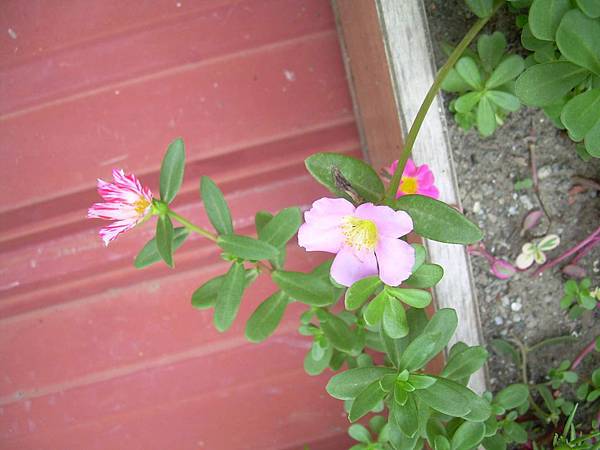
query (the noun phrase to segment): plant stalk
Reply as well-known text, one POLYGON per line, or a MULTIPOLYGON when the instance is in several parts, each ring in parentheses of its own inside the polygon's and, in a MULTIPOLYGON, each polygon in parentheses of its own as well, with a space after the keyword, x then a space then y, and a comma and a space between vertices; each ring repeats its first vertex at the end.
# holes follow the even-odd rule
POLYGON ((214 242, 218 241, 217 240, 217 236, 209 231, 195 225, 182 216, 173 211, 169 209, 167 213, 168 215, 177 221, 190 231, 194 232, 201 235, 206 238, 214 242))
POLYGON ((446 62, 439 70, 433 83, 426 95, 424 100, 420 107, 408 133, 404 146, 398 159, 398 163, 387 191, 386 198, 386 203, 390 205, 396 195, 405 166, 410 156, 419 132, 429 109, 440 89, 442 82, 464 52, 481 30, 504 2, 500 2, 495 6, 491 15, 486 18, 481 18, 476 21, 451 54, 446 62))

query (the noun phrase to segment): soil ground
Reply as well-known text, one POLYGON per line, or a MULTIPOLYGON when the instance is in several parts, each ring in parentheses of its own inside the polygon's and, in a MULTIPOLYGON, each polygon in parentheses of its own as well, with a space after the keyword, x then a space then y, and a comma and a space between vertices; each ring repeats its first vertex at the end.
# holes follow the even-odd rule
MULTIPOLYGON (((490 138, 481 138, 475 130, 465 132, 456 125, 451 114, 447 111, 446 118, 458 176, 463 205, 466 215, 480 225, 485 232, 484 245, 494 254, 514 262, 527 238, 519 235, 524 214, 539 205, 533 189, 515 191, 515 181, 531 178, 529 162, 528 138, 534 136, 541 194, 552 218, 550 232, 560 235, 561 245, 547 255, 551 258, 582 240, 600 224, 600 199, 598 191, 590 191, 577 195, 570 205, 568 191, 573 185, 572 176, 600 179, 600 159, 588 164, 577 156, 573 142, 562 132, 554 127, 540 110, 523 108, 519 112, 511 114, 504 125, 490 138)), ((474 256, 472 260, 484 336, 487 343, 493 339, 515 337, 529 346, 553 336, 570 335, 581 337, 577 343, 543 348, 530 357, 529 376, 535 382, 543 381, 548 370, 564 359, 570 359, 600 331, 600 311, 588 313, 580 320, 572 320, 558 307, 566 278, 559 269, 548 271, 538 278, 532 278, 528 272, 520 273, 506 281, 499 280, 489 273, 489 266, 483 258, 474 256)), ((465 7, 463 0, 425 0, 434 50, 438 66, 446 60, 439 45, 443 42, 456 44, 475 20, 465 7)), ((489 363, 491 388, 495 391, 512 382, 519 381, 519 374, 513 364, 503 357, 493 354, 489 363)), ((488 33, 498 30, 507 33, 510 48, 519 50, 519 32, 514 26, 514 15, 503 9, 487 28, 488 33)), ((600 245, 580 262, 596 286, 600 285, 600 245)), ((586 363, 587 368, 600 365, 600 358, 597 352, 586 363)), ((445 95, 446 104, 454 96, 445 95)))

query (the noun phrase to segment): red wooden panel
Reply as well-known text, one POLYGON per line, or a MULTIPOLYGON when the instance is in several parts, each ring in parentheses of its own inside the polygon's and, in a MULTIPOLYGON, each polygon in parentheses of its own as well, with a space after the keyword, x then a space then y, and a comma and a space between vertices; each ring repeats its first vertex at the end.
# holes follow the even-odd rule
MULTIPOLYGON (((303 159, 314 151, 335 150, 358 155, 358 142, 329 3, 323 0, 85 1, 5 1, 0 11, 0 26, 9 31, 0 38, 0 382, 0 448, 23 449, 298 449, 307 444, 313 449, 343 448, 348 442, 342 404, 329 398, 323 388, 329 376, 307 377, 301 364, 309 342, 296 333, 300 305, 291 305, 274 338, 261 345, 248 344, 243 337, 244 322, 259 302, 275 289, 268 280, 260 280, 246 293, 239 317, 230 331, 220 335, 212 325, 212 312, 192 310, 188 299, 197 285, 226 269, 213 245, 193 235, 177 254, 177 271, 158 266, 137 272, 131 264, 135 254, 152 233, 151 224, 120 238, 106 250, 96 235, 100 223, 85 220, 86 207, 95 200, 95 177, 108 177, 114 165, 135 172, 156 191, 162 151, 176 135, 186 138, 189 165, 176 208, 200 224, 209 226, 197 194, 198 176, 208 174, 221 185, 234 213, 236 229, 251 234, 253 214, 259 208, 275 211, 289 205, 306 205, 324 193, 304 171, 303 159)), ((306 269, 320 260, 321 255, 305 255, 293 244, 289 251, 297 269, 306 269)))

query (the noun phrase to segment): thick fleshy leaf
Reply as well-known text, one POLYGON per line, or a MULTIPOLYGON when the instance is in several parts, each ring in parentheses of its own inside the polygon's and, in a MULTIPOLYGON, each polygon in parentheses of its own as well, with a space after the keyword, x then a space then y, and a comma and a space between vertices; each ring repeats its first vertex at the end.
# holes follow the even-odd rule
POLYGON ((320 359, 316 360, 313 357, 313 352, 309 351, 306 356, 304 360, 304 368, 307 374, 312 376, 316 376, 322 373, 329 365, 332 358, 334 352, 333 347, 330 345, 325 348, 324 353, 320 359))
POLYGON ((508 111, 515 112, 520 108, 521 104, 518 98, 512 94, 503 91, 495 90, 491 90, 486 93, 488 100, 499 107, 504 109, 508 111))
POLYGON ((455 354, 449 358, 443 370, 440 375, 451 380, 458 381, 468 377, 481 368, 485 363, 488 357, 488 352, 483 347, 477 346, 473 346, 455 354))
POLYGON ((282 210, 278 213, 267 223, 261 229, 258 234, 259 238, 260 239, 276 247, 280 247, 284 245, 297 233, 302 221, 300 209, 296 207, 290 207, 282 210))
POLYGON ((258 307, 251 315, 246 324, 245 334, 247 339, 252 342, 262 342, 272 334, 279 324, 290 301, 289 296, 282 291, 277 291, 264 301, 258 307))
POLYGON ((440 242, 462 244, 471 244, 480 241, 483 236, 482 231, 459 212, 445 203, 425 196, 415 194, 413 195, 406 195, 397 199, 394 206, 395 209, 406 211, 413 218, 414 231, 422 237, 440 242))
POLYGON ((597 75, 600 75, 600 20, 590 18, 577 9, 574 9, 565 14, 556 33, 556 41, 559 49, 564 56, 570 61, 578 65, 586 68, 597 75))
POLYGON ((442 267, 436 264, 423 264, 420 268, 415 271, 407 280, 403 282, 403 286, 422 289, 427 289, 436 285, 443 277, 444 272, 442 267))
POLYGON ((337 300, 337 291, 331 283, 321 277, 317 274, 308 274, 299 272, 281 271, 274 271, 272 274, 273 281, 285 292, 291 297, 296 300, 314 306, 329 306, 337 300))
POLYGON ((425 262, 427 256, 427 252, 425 248, 422 244, 418 244, 414 243, 410 245, 414 248, 415 252, 415 262, 413 266, 412 271, 413 273, 417 271, 425 262))
POLYGON ((462 113, 467 113, 471 112, 478 103, 482 95, 480 91, 466 93, 457 98, 454 104, 454 108, 457 112, 462 113))
POLYGON ((208 176, 203 176, 201 179, 200 190, 206 212, 214 228, 221 235, 233 233, 233 228, 231 214, 222 192, 216 184, 208 176))
POLYGON ((512 384, 499 392, 494 398, 494 402, 499 405, 503 408, 507 410, 517 408, 524 403, 528 401, 529 391, 528 387, 523 384, 512 384))
MULTIPOLYGON (((134 266, 139 269, 143 268, 160 261, 162 259, 158 251, 156 242, 156 238, 151 238, 142 249, 136 257, 134 262, 134 266)), ((177 250, 182 245, 189 234, 185 228, 181 227, 173 229, 173 240, 172 247, 173 251, 177 250)))
POLYGON ((432 296, 430 292, 424 290, 418 289, 396 288, 389 288, 388 286, 387 290, 389 293, 406 304, 415 308, 425 308, 430 304, 432 300, 432 296))
POLYGON ((325 315, 326 320, 321 322, 321 328, 332 345, 339 350, 349 353, 352 352, 355 345, 355 340, 353 332, 349 328, 345 321, 335 315, 327 312, 325 315))
POLYGON ((359 308, 375 291, 382 284, 378 276, 364 278, 354 283, 351 287, 347 289, 345 296, 345 307, 349 310, 354 310, 359 308))
POLYGON ((234 262, 223 279, 221 286, 217 295, 217 299, 215 304, 214 319, 215 328, 222 332, 229 328, 237 315, 245 286, 245 270, 243 264, 238 262, 234 262))
POLYGON ((428 389, 420 390, 415 390, 414 395, 421 401, 435 410, 454 417, 461 417, 468 414, 470 410, 464 391, 468 389, 459 384, 442 379, 437 379, 439 380, 428 389))
POLYGON ((383 399, 387 393, 381 389, 379 382, 377 380, 365 388, 353 401, 349 414, 349 420, 353 422, 361 418, 375 408, 383 399))
POLYGON ((563 17, 571 8, 571 4, 570 0, 534 0, 529 11, 529 18, 528 22, 532 32, 535 37, 542 40, 551 41, 555 40, 556 32, 563 17))
POLYGON ((170 203, 175 197, 181 186, 183 179, 185 163, 185 147, 182 139, 178 138, 171 143, 162 161, 160 172, 160 196, 163 201, 170 203))
POLYGON ((600 88, 587 91, 572 98, 564 107, 561 116, 561 120, 568 130, 571 138, 576 141, 582 141, 593 127, 600 122, 600 88))
POLYGON ((588 16, 592 18, 600 18, 600 2, 597 0, 575 0, 579 8, 588 16))
POLYGON ((394 401, 390 407, 391 416, 396 424, 401 429, 403 433, 410 437, 414 436, 418 429, 418 415, 416 403, 414 398, 412 395, 408 395, 405 404, 401 405, 394 401))
POLYGON ((406 314, 404 308, 399 301, 393 298, 389 298, 385 306, 382 319, 382 323, 385 334, 394 339, 398 339, 408 335, 409 329, 409 325, 407 322, 406 314))
POLYGON ((363 312, 363 316, 366 323, 370 326, 375 326, 382 320, 385 309, 389 298, 389 294, 384 290, 373 299, 365 309, 363 312))
POLYGON ((480 422, 463 422, 456 430, 452 438, 452 450, 470 450, 477 447, 477 446, 483 439, 485 435, 485 425, 480 422))
MULTIPOLYGON (((192 306, 198 309, 207 309, 213 307, 215 304, 225 275, 221 275, 206 282, 197 289, 196 289, 192 295, 192 306)), ((258 271, 255 269, 245 270, 245 289, 258 277, 258 271)))
POLYGON ((445 347, 456 329, 457 323, 457 317, 456 312, 452 309, 439 309, 433 316, 424 328, 422 333, 409 344, 402 356, 400 360, 400 368, 412 371, 422 368, 426 364, 445 347))
POLYGON ((251 260, 261 260, 274 258, 278 256, 278 249, 270 244, 247 236, 231 234, 232 235, 222 235, 217 238, 217 245, 226 252, 242 259, 251 260))
POLYGON ((515 86, 516 94, 523 103, 530 106, 548 106, 558 102, 569 92, 589 75, 589 71, 584 68, 566 61, 557 61, 534 65, 523 72, 518 78, 515 86))
POLYGON ((332 192, 337 195, 352 201, 355 200, 334 176, 337 170, 350 185, 351 189, 355 190, 358 195, 365 200, 375 202, 379 201, 384 196, 384 187, 382 181, 372 167, 359 159, 336 153, 316 153, 305 160, 305 165, 312 176, 320 183, 326 187, 332 192))
POLYGON ((371 440, 371 436, 367 428, 360 424, 354 424, 349 427, 348 432, 349 436, 356 441, 368 444, 371 440))
POLYGON ((375 366, 373 367, 362 367, 348 370, 336 375, 329 380, 326 389, 329 394, 336 399, 345 400, 351 400, 357 397, 366 387, 382 378, 386 375, 396 373, 395 369, 385 367, 375 366))
POLYGON ((164 262, 170 267, 174 267, 173 258, 173 244, 174 232, 172 223, 170 218, 165 215, 161 215, 158 219, 156 229, 156 236, 155 236, 158 253, 164 262))
POLYGON ((450 70, 442 83, 442 89, 448 92, 458 92, 458 93, 467 91, 470 87, 468 83, 459 75, 457 71, 454 68, 450 70))

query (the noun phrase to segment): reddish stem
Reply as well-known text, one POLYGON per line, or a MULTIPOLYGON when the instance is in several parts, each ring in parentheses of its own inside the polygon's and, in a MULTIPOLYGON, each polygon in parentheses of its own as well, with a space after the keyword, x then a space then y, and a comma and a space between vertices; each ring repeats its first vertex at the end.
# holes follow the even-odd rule
POLYGON ((575 370, 582 362, 585 357, 595 349, 595 345, 597 337, 596 337, 578 354, 574 360, 571 365, 570 370, 575 370))
POLYGON ((572 261, 572 264, 576 264, 599 243, 600 243, 600 237, 596 237, 593 241, 587 244, 575 257, 572 261))
POLYGON ((533 277, 539 275, 546 270, 551 268, 555 266, 567 258, 573 255, 596 239, 596 237, 600 235, 600 227, 599 227, 582 241, 556 258, 539 267, 531 276, 533 277))

